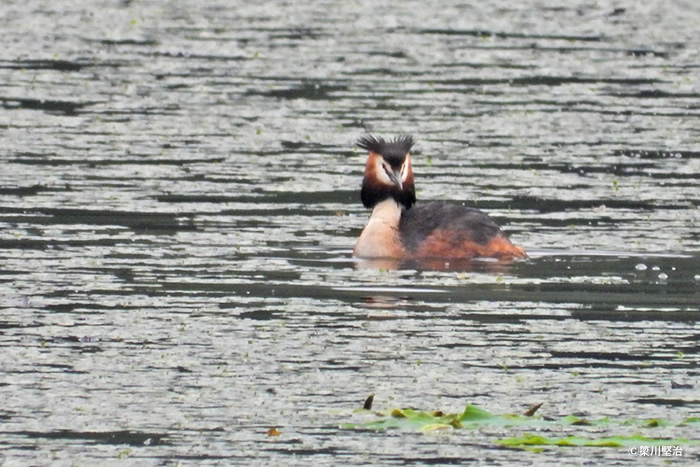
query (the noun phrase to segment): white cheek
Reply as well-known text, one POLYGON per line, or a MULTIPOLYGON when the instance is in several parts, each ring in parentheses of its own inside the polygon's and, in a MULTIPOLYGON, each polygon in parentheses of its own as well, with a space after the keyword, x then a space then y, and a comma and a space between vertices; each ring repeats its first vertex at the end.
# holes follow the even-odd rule
POLYGON ((406 182, 409 173, 410 163, 408 157, 407 159, 403 166, 402 167, 401 174, 402 182, 406 182))
POLYGON ((375 172, 379 181, 380 181, 384 184, 389 186, 393 186, 394 184, 387 174, 385 170, 381 161, 378 161, 375 165, 375 172))

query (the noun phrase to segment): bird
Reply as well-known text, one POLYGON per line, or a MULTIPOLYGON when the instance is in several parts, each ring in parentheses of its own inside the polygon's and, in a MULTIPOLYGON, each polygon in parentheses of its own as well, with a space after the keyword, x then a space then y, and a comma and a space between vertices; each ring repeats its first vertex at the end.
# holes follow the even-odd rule
POLYGON ((411 151, 415 143, 411 135, 397 136, 390 140, 372 135, 360 137, 356 145, 369 153, 365 167, 360 196, 363 205, 372 211, 369 219, 353 249, 353 256, 360 258, 389 258, 398 260, 445 259, 495 258, 507 261, 529 257, 524 249, 513 244, 495 221, 480 209, 442 202, 417 202, 411 158, 411 151))

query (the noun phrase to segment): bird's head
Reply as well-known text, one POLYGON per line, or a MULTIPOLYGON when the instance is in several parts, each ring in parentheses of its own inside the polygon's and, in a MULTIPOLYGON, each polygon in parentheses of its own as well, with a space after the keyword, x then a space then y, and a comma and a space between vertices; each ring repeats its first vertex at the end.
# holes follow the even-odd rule
POLYGON ((359 138, 357 146, 370 152, 366 165, 362 184, 361 197, 364 206, 371 209, 379 203, 387 199, 392 198, 398 203, 408 209, 415 203, 416 199, 410 153, 415 140, 410 136, 401 136, 388 141, 382 138, 371 135, 359 138))

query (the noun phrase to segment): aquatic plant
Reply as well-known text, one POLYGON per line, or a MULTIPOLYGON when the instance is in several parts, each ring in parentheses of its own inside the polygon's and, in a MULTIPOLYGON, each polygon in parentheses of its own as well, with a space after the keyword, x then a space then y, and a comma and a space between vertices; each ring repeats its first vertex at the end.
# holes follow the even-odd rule
POLYGON ((637 431, 641 432, 660 427, 693 427, 695 434, 700 426, 700 417, 693 417, 677 422, 660 419, 650 419, 644 420, 624 419, 614 420, 608 417, 593 419, 587 419, 572 415, 551 419, 534 415, 541 404, 534 406, 523 415, 509 414, 495 414, 473 405, 468 405, 462 413, 445 413, 441 411, 424 411, 408 408, 402 409, 396 408, 380 411, 370 411, 366 407, 355 412, 374 416, 373 420, 355 424, 346 424, 343 428, 358 429, 387 430, 392 429, 427 432, 462 430, 476 430, 490 428, 511 429, 530 429, 542 432, 552 432, 571 431, 571 427, 605 427, 605 430, 587 430, 583 436, 578 433, 568 433, 564 436, 547 437, 541 433, 535 434, 527 433, 496 439, 495 443, 504 446, 530 449, 534 446, 594 446, 598 447, 679 446, 700 445, 700 440, 683 438, 668 439, 637 433, 630 435, 607 435, 611 428, 633 427, 637 431))

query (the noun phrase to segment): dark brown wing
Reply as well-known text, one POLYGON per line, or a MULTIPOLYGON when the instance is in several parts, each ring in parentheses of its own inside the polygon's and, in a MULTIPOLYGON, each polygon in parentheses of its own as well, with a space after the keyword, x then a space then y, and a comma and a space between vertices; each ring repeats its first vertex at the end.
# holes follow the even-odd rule
POLYGON ((479 256, 494 257, 526 257, 525 252, 519 247, 512 245, 495 221, 485 213, 477 209, 451 204, 432 202, 434 203, 419 204, 403 212, 399 227, 400 235, 404 247, 411 257, 425 257, 466 258, 479 256))

